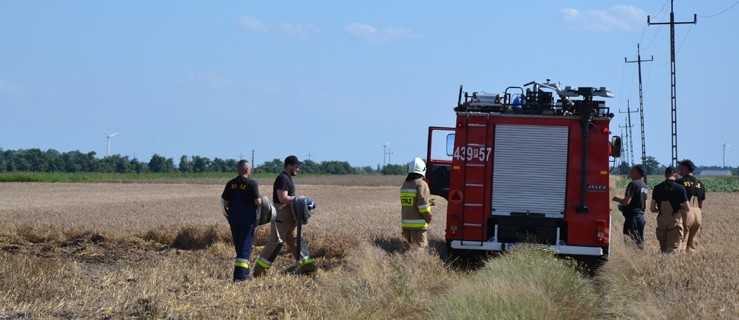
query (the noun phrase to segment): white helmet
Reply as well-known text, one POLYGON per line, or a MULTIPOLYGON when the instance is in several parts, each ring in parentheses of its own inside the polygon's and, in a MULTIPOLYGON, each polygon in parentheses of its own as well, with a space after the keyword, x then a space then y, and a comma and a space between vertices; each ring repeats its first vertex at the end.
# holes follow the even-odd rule
POLYGON ((426 165, 424 161, 420 158, 416 157, 413 161, 409 163, 408 169, 408 173, 417 173, 421 175, 425 178, 426 169, 426 165))

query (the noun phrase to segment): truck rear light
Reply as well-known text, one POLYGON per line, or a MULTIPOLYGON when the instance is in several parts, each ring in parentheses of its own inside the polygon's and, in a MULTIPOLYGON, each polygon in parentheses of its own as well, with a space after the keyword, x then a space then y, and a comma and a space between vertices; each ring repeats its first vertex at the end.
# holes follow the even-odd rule
POLYGON ((597 232, 596 236, 598 242, 605 242, 606 230, 606 225, 605 221, 600 220, 596 222, 597 232))
POLYGON ((450 218, 449 230, 451 234, 452 235, 456 235, 458 232, 458 220, 457 216, 453 216, 451 217, 450 218))

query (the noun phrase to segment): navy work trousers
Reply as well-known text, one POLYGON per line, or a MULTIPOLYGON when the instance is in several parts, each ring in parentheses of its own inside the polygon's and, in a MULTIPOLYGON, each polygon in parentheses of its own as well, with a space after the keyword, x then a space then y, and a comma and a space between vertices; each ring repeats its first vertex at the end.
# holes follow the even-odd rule
POLYGON ((255 225, 254 224, 254 219, 249 220, 250 219, 235 219, 229 216, 229 222, 236 254, 234 265, 233 281, 237 281, 246 280, 249 276, 249 267, 248 262, 252 251, 255 225))
POLYGON ((643 248, 644 232, 645 223, 644 216, 642 212, 624 212, 625 219, 623 229, 623 234, 628 236, 636 243, 639 248, 643 248))

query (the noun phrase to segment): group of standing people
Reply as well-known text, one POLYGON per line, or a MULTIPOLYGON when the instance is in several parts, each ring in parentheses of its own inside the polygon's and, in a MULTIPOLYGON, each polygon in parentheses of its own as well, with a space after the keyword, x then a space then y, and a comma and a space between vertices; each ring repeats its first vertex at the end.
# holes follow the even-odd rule
MULTIPOLYGON (((650 211, 657 214, 656 236, 659 242, 661 252, 668 253, 685 250, 692 251, 698 249, 702 219, 702 210, 706 194, 706 189, 702 182, 693 176, 695 165, 691 160, 687 159, 679 162, 677 171, 674 167, 667 167, 664 173, 665 180, 654 187, 650 205, 650 211), (678 173, 682 176, 678 180, 678 173)), ((624 197, 615 196, 612 200, 618 203, 619 210, 623 213, 625 220, 623 228, 623 233, 633 240, 639 248, 643 250, 646 204, 647 200, 648 188, 643 178, 646 174, 646 169, 641 165, 635 165, 630 169, 629 176, 631 180, 627 186, 624 197)))
MULTIPOLYGON (((296 238, 296 230, 305 220, 301 221, 300 215, 296 215, 294 207, 296 195, 294 182, 292 178, 298 174, 301 162, 292 154, 284 160, 284 169, 274 181, 272 203, 265 197, 260 196, 258 183, 251 177, 251 167, 247 160, 240 160, 237 165, 238 176, 227 183, 221 196, 223 208, 230 226, 236 257, 234 261, 233 281, 237 282, 264 275, 270 268, 285 244, 296 259, 298 271, 307 275, 317 269, 310 255, 306 241, 298 234, 296 238), (253 272, 250 272, 249 259, 252 252, 255 229, 261 219, 257 219, 258 213, 262 211, 262 206, 270 206, 274 204, 276 208, 276 214, 270 223, 271 227, 269 238, 256 262, 253 272)), ((428 228, 432 218, 431 208, 434 204, 429 187, 425 180, 426 166, 422 159, 416 158, 409 164, 407 177, 400 190, 402 230, 404 249, 428 247, 428 228)), ((312 200, 308 199, 310 206, 315 206, 312 200)))
MULTIPOLYGON (((307 244, 303 238, 296 236, 296 225, 306 222, 297 220, 291 203, 296 198, 295 185, 292 178, 298 174, 301 163, 296 156, 292 155, 286 158, 284 162, 284 169, 275 180, 273 187, 273 203, 276 208, 276 215, 270 223, 271 227, 269 238, 260 254, 253 272, 254 277, 263 276, 270 268, 285 243, 295 257, 297 262, 299 271, 306 274, 315 271, 315 265, 310 255, 307 244), (300 251, 297 242, 299 237, 300 243, 300 251)), ((251 278, 249 262, 253 245, 254 231, 257 224, 257 215, 263 205, 273 205, 266 203, 268 199, 260 197, 257 181, 251 178, 251 167, 247 160, 240 160, 237 165, 238 176, 227 183, 221 196, 224 210, 231 229, 232 237, 236 253, 233 276, 234 282, 243 281, 251 278)), ((313 201, 308 199, 309 204, 313 207, 313 201)))

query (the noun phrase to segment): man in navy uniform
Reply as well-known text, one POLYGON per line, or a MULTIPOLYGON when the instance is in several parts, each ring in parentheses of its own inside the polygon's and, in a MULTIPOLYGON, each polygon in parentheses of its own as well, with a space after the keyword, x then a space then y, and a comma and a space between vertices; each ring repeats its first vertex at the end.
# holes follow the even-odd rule
POLYGON ((249 178, 251 170, 249 163, 245 160, 240 160, 237 165, 238 176, 227 183, 222 194, 223 204, 231 230, 236 253, 236 257, 234 261, 234 265, 233 282, 244 281, 250 277, 249 262, 253 244, 253 240, 257 209, 261 204, 261 199, 259 193, 257 182, 253 179, 249 178))

